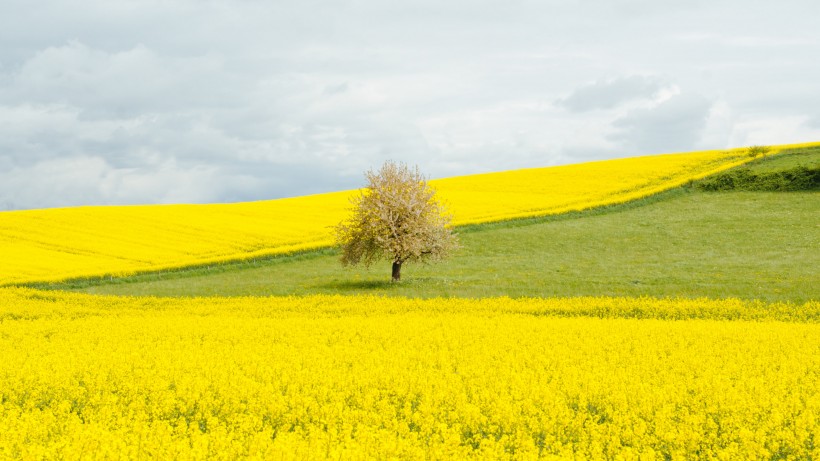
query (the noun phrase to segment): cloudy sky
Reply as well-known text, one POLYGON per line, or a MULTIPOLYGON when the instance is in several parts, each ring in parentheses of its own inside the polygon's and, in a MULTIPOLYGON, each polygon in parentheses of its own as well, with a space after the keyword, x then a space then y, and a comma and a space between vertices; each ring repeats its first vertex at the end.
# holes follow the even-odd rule
POLYGON ((39 0, 3 0, 0 6, 0 210, 96 204, 235 202, 315 193, 361 186, 363 172, 390 158, 418 165, 429 178, 674 151, 820 140, 820 3, 815 0, 668 0, 331 0, 39 0))

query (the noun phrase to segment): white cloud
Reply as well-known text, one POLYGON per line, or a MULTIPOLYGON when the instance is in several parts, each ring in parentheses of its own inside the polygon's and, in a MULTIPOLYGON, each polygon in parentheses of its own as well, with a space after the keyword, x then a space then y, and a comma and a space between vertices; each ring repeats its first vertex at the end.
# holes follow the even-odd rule
POLYGON ((613 125, 617 130, 614 134, 610 135, 610 139, 620 144, 625 149, 637 154, 659 153, 690 150, 698 146, 711 112, 711 103, 703 97, 696 95, 681 94, 663 101, 651 108, 640 108, 632 111, 614 121, 613 125))
POLYGON ((705 121, 703 130, 701 133, 700 140, 694 147, 701 149, 712 149, 717 147, 732 146, 732 131, 736 121, 736 115, 730 106, 724 100, 718 100, 711 105, 708 115, 705 121))
POLYGON ((61 104, 81 109, 84 117, 104 119, 130 117, 135 115, 175 111, 189 111, 232 106, 237 103, 241 93, 236 90, 231 74, 218 57, 202 56, 179 58, 163 57, 141 44, 120 52, 108 52, 92 48, 78 41, 71 41, 67 45, 51 47, 38 52, 24 63, 13 75, 8 87, 0 92, 6 103, 61 104))
POLYGON ((731 145, 744 146, 808 142, 820 140, 820 127, 810 125, 807 116, 793 116, 791 117, 769 117, 741 118, 733 127, 730 140, 731 145))
POLYGON ((656 99, 662 100, 667 99, 676 92, 677 88, 664 85, 658 77, 640 76, 635 75, 598 81, 578 87, 568 96, 558 100, 558 104, 574 112, 586 112, 597 109, 612 109, 627 103, 635 101, 646 101, 656 99))
POLYGON ((820 14, 816 1, 788 0, 777 4, 728 0, 662 3, 640 0, 557 2, 480 0, 377 2, 179 0, 126 2, 6 0, 0 25, 0 206, 21 208, 102 203, 150 203, 252 200, 359 186, 362 172, 389 158, 415 163, 432 177, 694 148, 722 148, 734 144, 806 141, 817 135, 820 70, 820 34, 812 21, 820 14))

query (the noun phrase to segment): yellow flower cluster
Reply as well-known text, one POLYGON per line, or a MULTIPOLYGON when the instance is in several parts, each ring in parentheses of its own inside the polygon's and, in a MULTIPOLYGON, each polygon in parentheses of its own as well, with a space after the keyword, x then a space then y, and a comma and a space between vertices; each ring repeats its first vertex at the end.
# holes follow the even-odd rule
POLYGON ((820 302, 797 305, 737 301, 588 298, 531 300, 405 299, 370 297, 314 296, 299 298, 118 298, 7 288, 0 290, 0 459, 672 459, 820 459, 820 302))
MULTIPOLYGON (((231 204, 84 207, 6 212, 0 213, 0 253, 4 262, 0 268, 0 285, 111 275, 121 275, 279 254, 323 247, 332 244, 331 226, 341 221, 347 214, 352 191, 339 192, 268 201, 231 204)), ((622 159, 548 168, 530 169, 448 178, 430 181, 454 216, 453 225, 459 225, 551 214, 628 201, 665 190, 749 160, 743 149, 710 151, 622 159)), ((777 146, 773 152, 802 145, 777 146)))

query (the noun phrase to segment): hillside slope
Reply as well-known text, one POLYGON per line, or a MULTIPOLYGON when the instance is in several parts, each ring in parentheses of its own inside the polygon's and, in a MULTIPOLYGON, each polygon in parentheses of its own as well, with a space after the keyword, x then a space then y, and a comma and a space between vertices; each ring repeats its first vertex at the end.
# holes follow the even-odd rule
POLYGON ((339 293, 423 297, 447 296, 470 297, 501 296, 638 296, 731 297, 751 299, 802 301, 820 298, 820 253, 812 250, 820 246, 820 228, 816 227, 820 209, 820 191, 782 192, 703 192, 701 186, 721 176, 744 170, 780 173, 801 166, 814 169, 820 162, 820 147, 759 160, 663 194, 618 206, 556 216, 468 226, 458 230, 464 248, 442 264, 409 266, 403 284, 389 283, 388 264, 378 264, 370 269, 340 267, 337 254, 329 250, 268 259, 108 279, 98 279, 41 286, 103 294, 176 296, 330 294, 339 293))
MULTIPOLYGON (((0 270, 0 285, 112 275, 116 276, 209 263, 245 259, 323 247, 331 243, 330 226, 340 221, 347 212, 348 198, 355 191, 348 191, 268 201, 236 204, 84 207, 6 212, 0 213, 0 251, 4 263, 0 270)), ((557 167, 521 170, 441 179, 431 182, 454 215, 456 225, 552 214, 632 200, 675 187, 688 181, 721 171, 749 160, 742 148, 728 151, 709 151, 622 159, 557 167)), ((777 146, 772 153, 788 148, 813 144, 777 146)))
POLYGON ((559 296, 671 296, 803 301, 820 298, 820 252, 820 230, 815 222, 820 213, 820 192, 796 193, 705 193, 686 189, 653 204, 617 211, 520 226, 493 226, 460 233, 463 249, 442 264, 408 266, 402 284, 390 283, 389 264, 378 264, 370 269, 342 269, 337 255, 331 252, 175 272, 148 274, 106 282, 53 286, 98 294, 179 296, 302 295, 318 293, 369 294, 418 297, 559 296))

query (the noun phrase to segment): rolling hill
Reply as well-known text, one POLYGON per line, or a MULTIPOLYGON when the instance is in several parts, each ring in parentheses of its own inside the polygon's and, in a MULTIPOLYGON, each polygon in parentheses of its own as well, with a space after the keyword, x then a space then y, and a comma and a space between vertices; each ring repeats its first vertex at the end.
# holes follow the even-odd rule
MULTIPOLYGON (((634 202, 585 212, 463 227, 458 230, 464 249, 445 262, 431 266, 419 265, 408 267, 406 280, 400 284, 390 284, 386 265, 365 269, 341 269, 335 252, 327 250, 286 257, 176 271, 170 271, 109 280, 84 281, 53 286, 98 294, 179 296, 297 295, 314 294, 376 294, 419 297, 556 296, 639 296, 737 298, 776 301, 806 301, 820 296, 820 251, 820 231, 817 226, 820 209, 820 192, 703 192, 697 183, 634 202)), ((820 148, 812 148, 758 160, 739 168, 756 172, 786 171, 800 165, 813 168, 820 166, 820 148)))
MULTIPOLYGON (((0 285, 122 275, 261 257, 326 247, 333 243, 329 226, 338 223, 347 211, 348 199, 355 190, 259 202, 205 205, 104 206, 0 212, 0 250, 5 262, 0 271, 0 285)), ((441 179, 431 182, 453 215, 455 226, 555 214, 626 202, 661 192, 749 161, 744 149, 724 150, 630 158, 556 167, 520 170, 441 179)), ((800 145, 776 146, 772 154, 800 145)))

